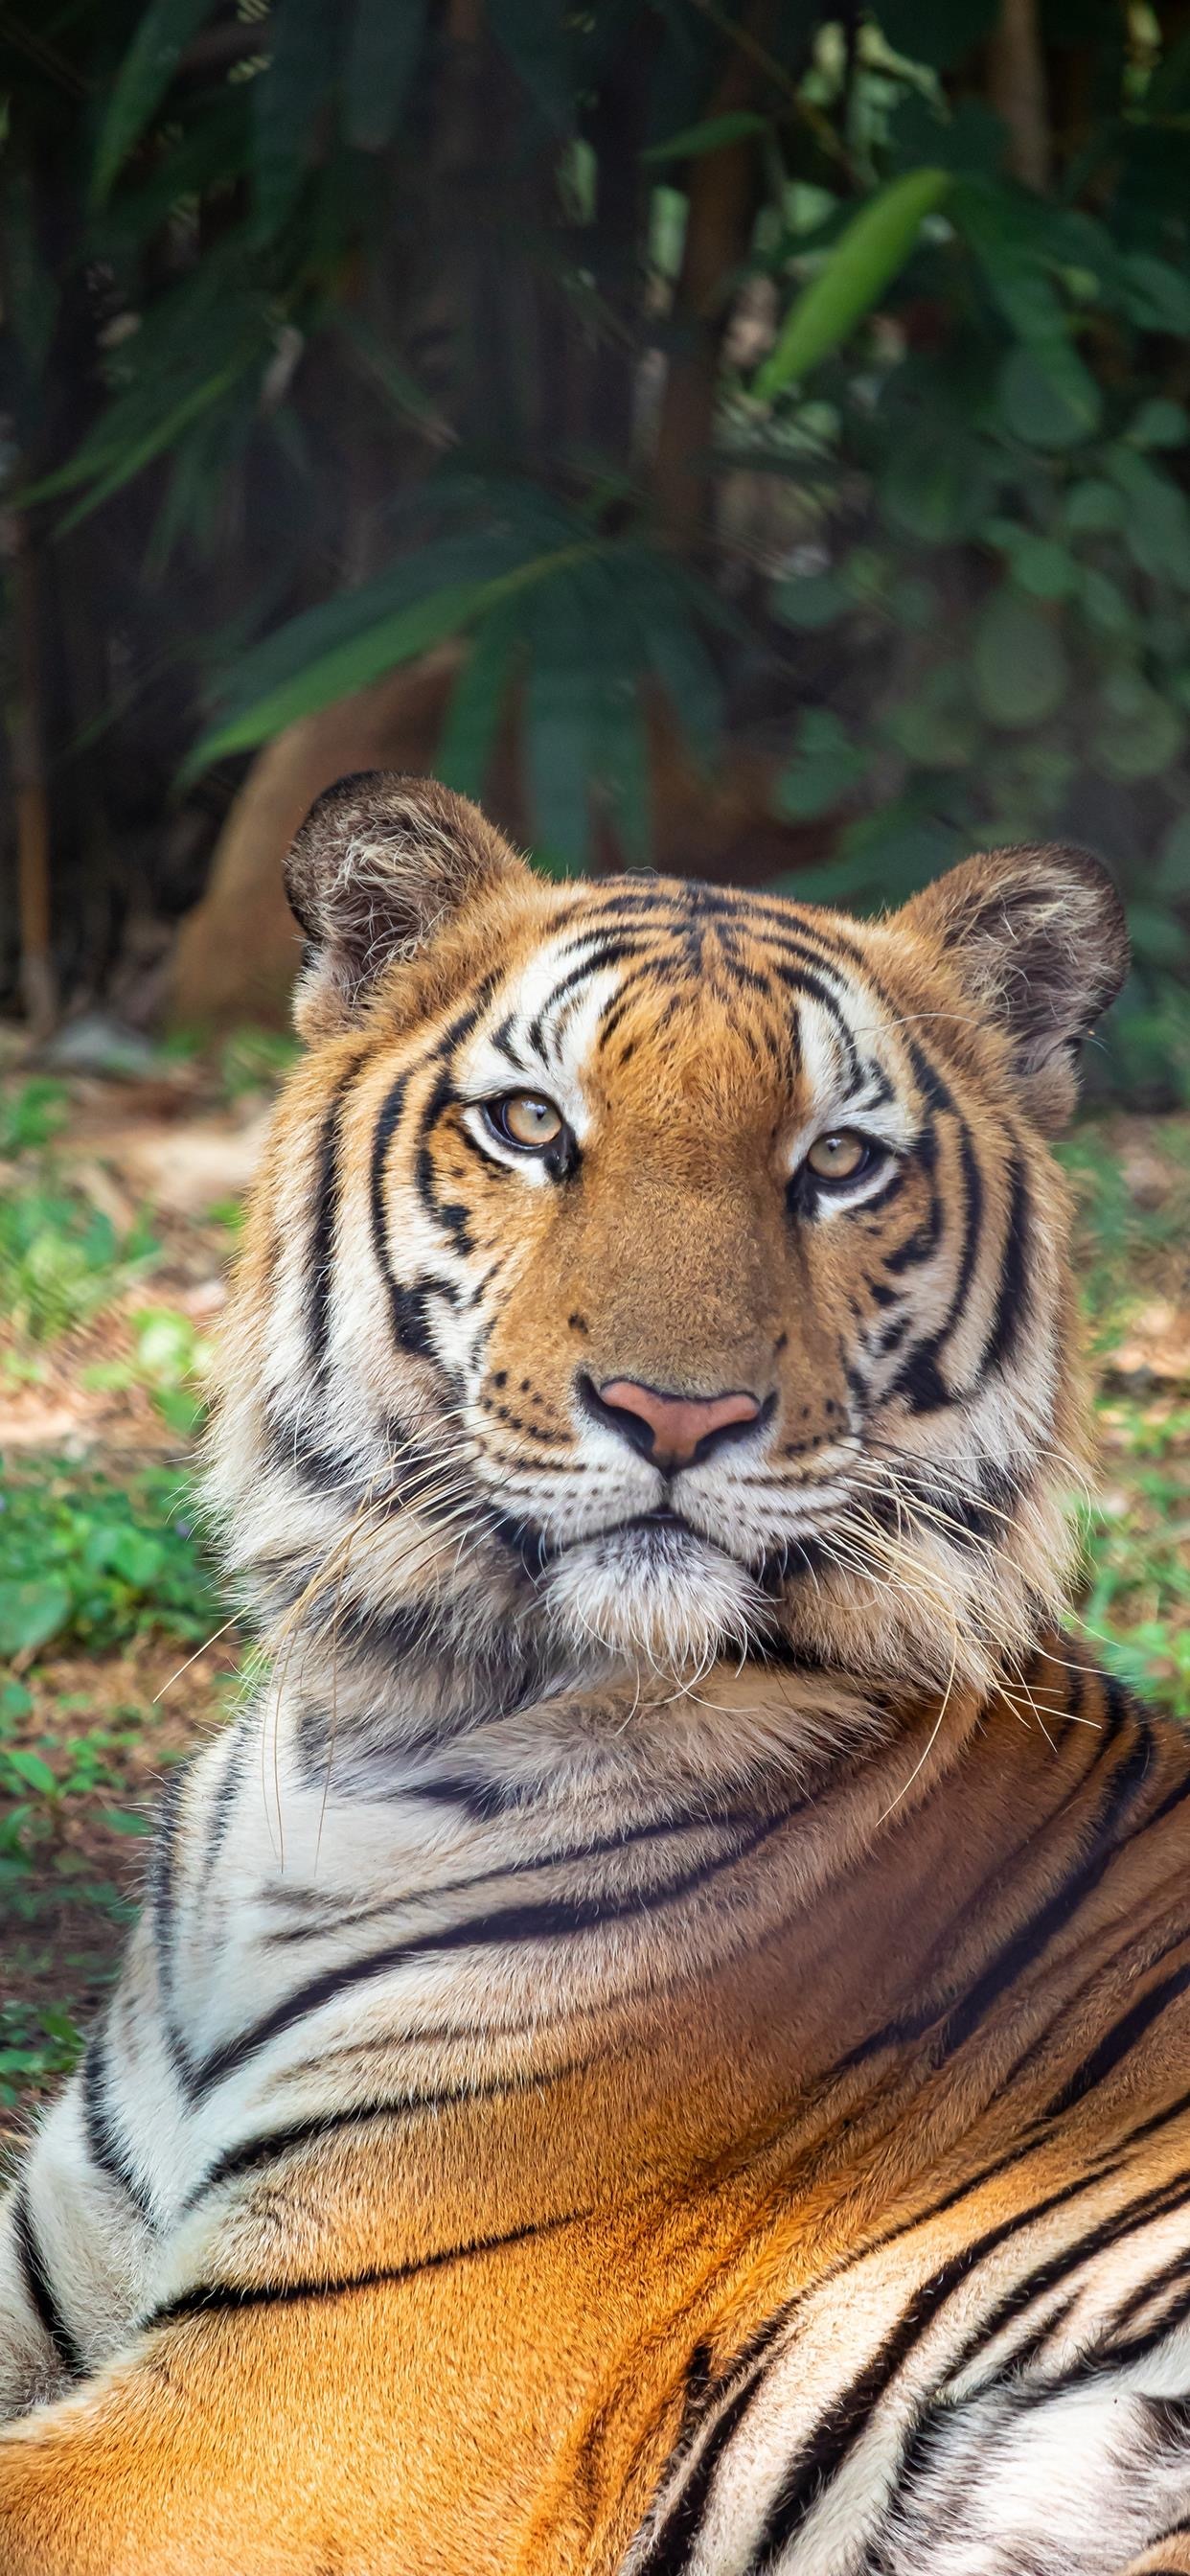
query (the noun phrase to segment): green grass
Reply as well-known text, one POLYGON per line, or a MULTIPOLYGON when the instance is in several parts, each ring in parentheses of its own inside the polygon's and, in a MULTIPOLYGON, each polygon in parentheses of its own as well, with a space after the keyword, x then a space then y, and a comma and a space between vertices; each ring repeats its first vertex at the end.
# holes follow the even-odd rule
POLYGON ((47 1170, 45 1174, 0 1196, 0 1312, 29 1343, 42 1343, 92 1319, 152 1267, 160 1249, 147 1220, 139 1219, 123 1234, 81 1189, 72 1187, 47 1170))
POLYGON ((190 1476, 174 1468, 148 1465, 122 1480, 63 1461, 39 1460, 8 1469, 0 1498, 0 1658, 30 1658, 69 1645, 97 1655, 155 1630, 192 1641, 219 1624, 220 1596, 196 1531, 190 1476))

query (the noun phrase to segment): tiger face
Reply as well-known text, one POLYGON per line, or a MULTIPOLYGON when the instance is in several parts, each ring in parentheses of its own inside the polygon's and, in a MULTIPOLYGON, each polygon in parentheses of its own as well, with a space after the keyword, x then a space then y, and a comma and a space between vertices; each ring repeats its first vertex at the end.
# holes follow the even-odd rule
POLYGON ((1044 1139, 1072 1106, 1074 1048, 1123 975, 1126 943, 1117 898, 1096 864, 1066 849, 1007 851, 969 861, 890 918, 868 924, 775 897, 643 875, 553 886, 531 873, 471 805, 430 783, 382 776, 346 780, 316 805, 291 854, 287 882, 311 949, 296 1012, 311 1049, 281 1103, 235 1306, 214 1480, 237 1559, 271 1613, 295 1603, 379 1673, 388 1658, 569 1676, 622 1663, 677 1674, 752 1654, 900 1685, 992 1679, 1051 1617, 1069 1575, 1065 1500, 1082 1448, 1064 1190, 1044 1139))

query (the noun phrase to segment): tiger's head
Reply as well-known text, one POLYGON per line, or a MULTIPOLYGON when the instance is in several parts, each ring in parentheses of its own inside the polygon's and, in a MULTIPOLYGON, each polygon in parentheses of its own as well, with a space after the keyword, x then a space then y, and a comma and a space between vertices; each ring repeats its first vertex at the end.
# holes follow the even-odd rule
POLYGON ((677 1673, 749 1655, 894 1685, 991 1684, 1056 1613, 1070 1576, 1066 1504, 1083 1445, 1065 1188, 1045 1140, 1072 1108, 1077 1044, 1121 983, 1127 956, 1121 906, 1098 865, 1068 848, 1015 848, 969 859, 891 917, 868 923, 773 896, 644 875, 554 885, 531 872, 473 805, 428 781, 375 774, 341 781, 313 809, 288 860, 287 887, 310 946, 296 1011, 309 1050, 281 1098, 234 1300, 213 1480, 235 1560, 269 1618, 293 1610, 377 1675, 393 1662, 472 1675, 476 1691, 621 1666, 677 1673))

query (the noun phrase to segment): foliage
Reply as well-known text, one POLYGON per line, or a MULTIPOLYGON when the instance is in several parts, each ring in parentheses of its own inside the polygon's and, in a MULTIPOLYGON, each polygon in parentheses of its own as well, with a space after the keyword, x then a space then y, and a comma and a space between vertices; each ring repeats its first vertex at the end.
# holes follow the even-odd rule
POLYGON ((218 1595, 197 1535, 188 1479, 176 1469, 156 1465, 135 1470, 123 1484, 100 1472, 40 1458, 28 1464, 6 1462, 0 1506, 0 1659, 19 1657, 26 1662, 53 1644, 57 1651, 69 1644, 97 1653, 145 1632, 162 1631, 188 1641, 204 1637, 219 1621, 218 1595))
POLYGON ((1032 122, 988 53, 997 0, 829 15, 783 0, 757 31, 685 0, 560 12, 551 0, 495 0, 462 13, 292 0, 233 15, 222 0, 85 0, 36 45, 5 12, 0 48, 11 96, 5 208, 13 278, 4 356, 32 526, 55 529, 45 576, 85 599, 116 547, 137 588, 120 613, 146 625, 123 700, 81 708, 66 767, 112 796, 112 762, 144 699, 168 686, 188 775, 237 760, 281 725, 450 638, 463 646, 438 766, 473 791, 515 735, 536 844, 553 869, 649 855, 653 711, 667 704, 709 762, 726 730, 786 736, 774 802, 815 844, 797 890, 871 903, 897 898, 975 838, 1068 833, 1102 844, 1128 890, 1138 962, 1116 1073, 1143 1090, 1171 1078, 1157 1035, 1170 982, 1190 963, 1188 781, 1190 203, 1183 176, 1190 56, 1178 9, 1037 2, 1032 122))
POLYGON ((65 2007, 51 2005, 30 2009, 18 2000, 0 2001, 0 2107, 16 2108, 30 2091, 49 2091, 71 2072, 83 2047, 83 2036, 65 2007))
POLYGON ((0 1310, 30 1341, 46 1340, 96 1315, 153 1262, 158 1246, 143 1219, 122 1233, 85 1192, 48 1176, 0 1197, 0 1310))

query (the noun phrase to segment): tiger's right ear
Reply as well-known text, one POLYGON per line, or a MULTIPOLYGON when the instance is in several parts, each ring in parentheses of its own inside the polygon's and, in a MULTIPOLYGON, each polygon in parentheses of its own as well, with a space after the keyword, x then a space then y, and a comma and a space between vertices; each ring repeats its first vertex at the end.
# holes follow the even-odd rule
POLYGON ((385 970, 398 960, 413 961, 458 912, 489 888, 530 873, 508 843, 472 802, 429 779, 377 770, 344 777, 319 797, 296 836, 283 868, 288 899, 311 948, 295 994, 294 1015, 299 1034, 311 1041, 337 1034, 361 1016, 385 970))

